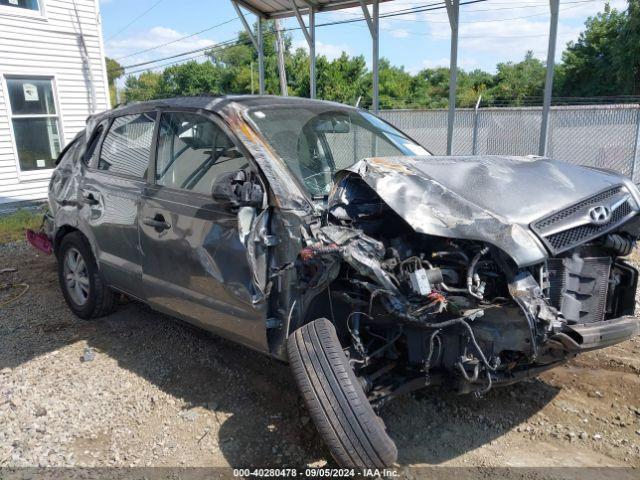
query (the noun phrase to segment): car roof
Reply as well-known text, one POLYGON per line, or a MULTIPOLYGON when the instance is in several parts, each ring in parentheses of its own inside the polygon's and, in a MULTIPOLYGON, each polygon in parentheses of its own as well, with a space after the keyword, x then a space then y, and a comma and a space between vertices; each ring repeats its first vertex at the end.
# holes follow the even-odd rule
POLYGON ((298 106, 329 105, 341 108, 355 108, 340 103, 297 97, 287 97, 267 95, 227 95, 223 96, 191 96, 177 97, 140 102, 136 102, 115 107, 114 109, 96 115, 93 119, 100 120, 108 117, 147 112, 160 108, 178 108, 199 109, 215 111, 221 111, 233 106, 246 110, 268 106, 298 106))

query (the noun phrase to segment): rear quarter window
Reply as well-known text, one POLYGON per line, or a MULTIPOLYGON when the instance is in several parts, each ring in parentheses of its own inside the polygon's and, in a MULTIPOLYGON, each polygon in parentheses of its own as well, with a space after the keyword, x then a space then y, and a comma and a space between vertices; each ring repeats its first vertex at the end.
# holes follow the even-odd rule
POLYGON ((85 137, 84 132, 72 140, 62 152, 56 162, 56 165, 63 165, 71 163, 75 163, 78 159, 82 144, 84 143, 85 137))
POLYGON ((155 112, 149 112, 140 114, 122 116, 115 119, 110 127, 100 150, 100 156, 97 169, 112 173, 139 178, 143 178, 146 174, 150 157, 155 120, 155 112))

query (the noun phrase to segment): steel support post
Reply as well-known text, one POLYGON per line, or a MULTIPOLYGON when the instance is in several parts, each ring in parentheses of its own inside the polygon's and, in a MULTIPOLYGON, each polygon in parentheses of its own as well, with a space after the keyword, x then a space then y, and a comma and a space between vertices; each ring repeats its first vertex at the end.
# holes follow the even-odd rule
POLYGON ((278 63, 279 77, 280 88, 282 96, 288 96, 287 78, 286 73, 284 55, 284 44, 281 31, 281 27, 279 19, 276 19, 274 22, 276 35, 276 46, 278 63))
POLYGON ((455 110, 457 86, 457 62, 458 40, 459 8, 459 0, 445 0, 446 7, 450 25, 451 33, 450 60, 449 104, 448 109, 447 134, 447 138, 446 155, 452 155, 452 148, 455 114, 455 110))
POLYGON ((263 31, 262 18, 258 16, 257 21, 257 49, 258 57, 259 79, 259 91, 261 95, 265 95, 265 68, 264 64, 263 31))
POLYGON ((257 22, 257 34, 254 34, 239 6, 234 0, 230 0, 236 12, 242 23, 244 28, 253 44, 258 56, 259 82, 259 93, 264 95, 265 91, 264 55, 263 45, 262 22, 262 18, 258 15, 257 22))
POLYGON ((364 0, 360 0, 361 7, 372 37, 372 84, 373 89, 372 96, 372 111, 377 114, 379 110, 379 0, 373 0, 372 5, 372 10, 371 14, 364 0))
POLYGON ((637 111, 636 122, 636 130, 634 148, 634 152, 632 162, 630 177, 636 184, 640 183, 640 178, 638 178, 638 165, 640 162, 640 106, 637 111))
POLYGON ((308 26, 304 22, 300 9, 294 0, 290 0, 290 4, 302 32, 309 47, 310 67, 310 98, 315 99, 316 97, 316 52, 315 29, 315 10, 314 5, 307 1, 308 9, 308 26))
POLYGON ((473 126, 472 147, 472 155, 477 155, 477 138, 478 134, 479 114, 479 107, 482 99, 482 95, 480 95, 476 103, 474 111, 474 122, 473 126))
POLYGON ((538 155, 543 156, 547 156, 548 141, 549 119, 552 95, 557 34, 559 11, 559 0, 549 0, 551 17, 550 20, 550 28, 548 46, 546 75, 544 92, 543 107, 541 123, 539 147, 538 155))

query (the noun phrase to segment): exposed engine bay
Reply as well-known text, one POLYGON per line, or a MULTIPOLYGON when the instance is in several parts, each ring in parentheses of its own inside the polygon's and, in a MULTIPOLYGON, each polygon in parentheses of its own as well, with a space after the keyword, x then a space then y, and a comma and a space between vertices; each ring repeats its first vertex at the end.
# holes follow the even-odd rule
POLYGON ((328 208, 320 223, 312 228, 296 263, 299 288, 309 296, 312 316, 326 316, 337 326, 351 363, 374 405, 380 405, 400 394, 438 383, 453 385, 461 392, 487 392, 494 384, 508 384, 536 374, 571 358, 580 352, 609 345, 628 338, 637 328, 635 319, 620 319, 634 312, 637 272, 620 258, 629 254, 636 243, 634 235, 622 228, 585 241, 531 265, 519 266, 509 254, 487 241, 441 237, 418 232, 390 207, 359 175, 349 174, 337 183, 328 201, 328 208))

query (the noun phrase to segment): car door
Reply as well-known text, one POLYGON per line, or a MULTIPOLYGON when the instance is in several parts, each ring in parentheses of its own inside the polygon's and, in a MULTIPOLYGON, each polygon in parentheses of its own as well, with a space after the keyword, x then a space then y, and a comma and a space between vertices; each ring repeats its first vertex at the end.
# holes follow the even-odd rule
POLYGON ((221 202, 212 199, 212 183, 222 174, 250 168, 249 161, 231 139, 225 127, 212 117, 184 111, 161 111, 158 123, 154 174, 142 197, 140 211, 140 238, 143 255, 142 265, 145 296, 148 302, 157 309, 180 317, 254 348, 266 351, 265 303, 251 281, 252 273, 247 257, 247 250, 239 234, 237 213, 221 202))
POLYGON ((141 197, 145 186, 151 151, 155 120, 155 111, 117 117, 109 123, 99 125, 95 130, 94 137, 89 143, 86 154, 89 167, 84 175, 80 189, 81 218, 85 221, 92 236, 91 240, 98 263, 107 284, 136 297, 142 297, 142 273, 137 216, 141 197))

